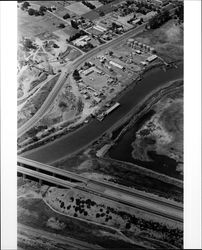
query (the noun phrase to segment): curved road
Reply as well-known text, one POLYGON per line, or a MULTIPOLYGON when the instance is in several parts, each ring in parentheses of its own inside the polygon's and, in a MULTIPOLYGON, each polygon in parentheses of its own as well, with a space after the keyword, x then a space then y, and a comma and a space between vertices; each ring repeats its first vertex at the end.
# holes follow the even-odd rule
POLYGON ((133 29, 123 34, 117 38, 98 47, 97 47, 86 54, 81 56, 69 66, 67 71, 66 73, 62 72, 61 75, 60 80, 59 78, 58 82, 49 95, 46 100, 41 107, 33 117, 27 122, 18 129, 18 137, 19 137, 33 127, 42 117, 47 111, 50 106, 63 86, 68 75, 76 69, 79 65, 83 63, 88 59, 99 52, 100 51, 119 43, 125 39, 129 38, 128 37, 136 35, 144 30, 146 23, 145 23, 134 29, 133 29))

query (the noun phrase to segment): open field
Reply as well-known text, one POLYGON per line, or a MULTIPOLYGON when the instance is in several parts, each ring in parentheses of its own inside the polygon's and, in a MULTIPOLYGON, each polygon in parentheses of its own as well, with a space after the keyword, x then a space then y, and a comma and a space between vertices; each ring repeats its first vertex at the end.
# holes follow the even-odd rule
POLYGON ((76 15, 80 15, 78 16, 85 14, 90 11, 90 8, 89 8, 83 4, 81 3, 83 2, 76 2, 72 3, 66 7, 67 9, 68 10, 76 14, 76 15))
POLYGON ((177 25, 175 20, 170 20, 159 28, 154 30, 150 30, 145 32, 141 34, 135 39, 139 41, 140 42, 145 43, 154 47, 157 52, 157 54, 163 58, 168 62, 178 60, 182 60, 183 58, 183 24, 179 25, 178 23, 177 25))
POLYGON ((48 32, 52 33, 53 32, 57 30, 58 28, 57 26, 61 23, 62 23, 66 24, 60 20, 49 13, 47 11, 46 14, 43 16, 30 16, 27 12, 23 11, 20 9, 18 9, 18 36, 19 38, 23 36, 28 37, 34 37, 41 33, 48 32))

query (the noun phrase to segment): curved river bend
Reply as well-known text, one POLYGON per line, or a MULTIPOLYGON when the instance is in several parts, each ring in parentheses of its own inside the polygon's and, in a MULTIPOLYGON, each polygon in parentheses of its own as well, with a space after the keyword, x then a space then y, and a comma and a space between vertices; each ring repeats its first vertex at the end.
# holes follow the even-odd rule
POLYGON ((38 161, 44 163, 50 163, 60 159, 71 154, 84 147, 90 143, 95 140, 122 118, 124 116, 151 92, 157 88, 161 87, 166 83, 173 80, 183 77, 183 66, 181 63, 178 68, 174 68, 170 69, 166 72, 159 68, 151 71, 144 74, 144 78, 133 88, 127 91, 124 95, 117 99, 120 103, 120 107, 107 116, 105 118, 101 123, 95 119, 94 119, 86 125, 75 131, 52 142, 40 147, 26 152, 22 154, 22 156, 30 159, 38 161))

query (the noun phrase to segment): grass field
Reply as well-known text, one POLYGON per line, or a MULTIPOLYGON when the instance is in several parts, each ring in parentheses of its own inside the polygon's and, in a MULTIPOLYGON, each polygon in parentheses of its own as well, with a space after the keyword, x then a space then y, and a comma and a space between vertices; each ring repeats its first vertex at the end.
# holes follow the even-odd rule
POLYGON ((18 9, 18 36, 19 38, 23 36, 28 37, 34 37, 41 33, 48 32, 52 33, 52 32, 57 30, 58 28, 57 26, 61 23, 62 23, 66 24, 60 20, 49 13, 47 11, 46 14, 43 16, 30 16, 27 12, 23 11, 20 9, 18 9))
POLYGON ((69 10, 77 15, 82 15, 90 11, 90 9, 86 6, 80 2, 75 2, 71 4, 66 7, 67 10, 69 10))

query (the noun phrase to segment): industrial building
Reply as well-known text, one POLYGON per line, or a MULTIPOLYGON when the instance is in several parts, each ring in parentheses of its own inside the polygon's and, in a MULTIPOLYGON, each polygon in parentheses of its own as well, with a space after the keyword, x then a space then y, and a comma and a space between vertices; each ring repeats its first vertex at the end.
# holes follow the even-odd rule
POLYGON ((110 64, 122 70, 125 68, 121 65, 115 62, 111 61, 109 61, 109 65, 110 64))
POLYGON ((92 67, 90 68, 89 68, 86 70, 82 72, 85 76, 87 76, 94 72, 94 68, 92 67))
POLYGON ((158 58, 158 56, 157 55, 153 55, 149 57, 146 59, 146 61, 151 62, 158 58))

